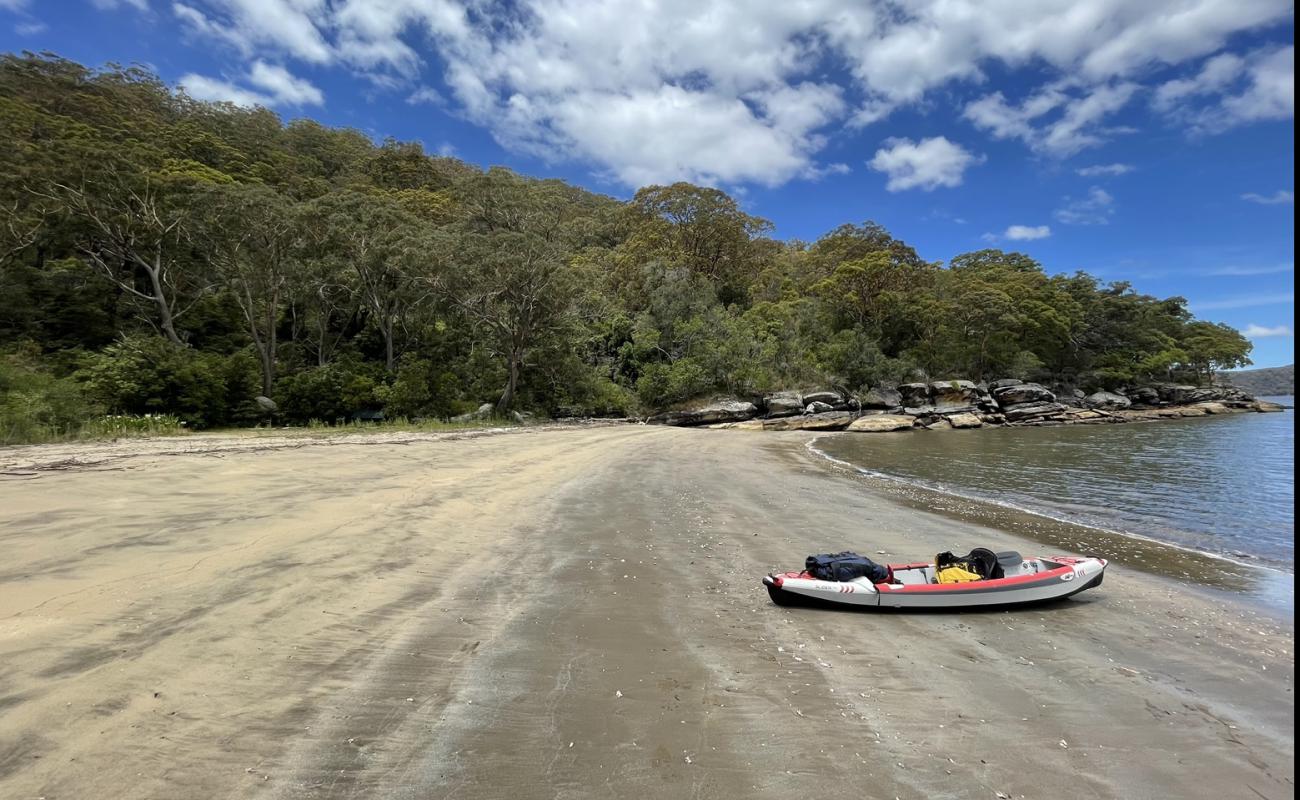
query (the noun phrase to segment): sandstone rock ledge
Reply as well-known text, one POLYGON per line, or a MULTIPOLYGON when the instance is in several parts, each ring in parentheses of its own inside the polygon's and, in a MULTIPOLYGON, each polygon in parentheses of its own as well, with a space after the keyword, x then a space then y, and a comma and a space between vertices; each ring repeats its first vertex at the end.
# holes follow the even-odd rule
POLYGON ((803 392, 787 390, 752 399, 724 398, 696 407, 666 411, 649 418, 648 423, 738 430, 887 432, 913 430, 965 430, 996 426, 1018 427, 1084 424, 1107 424, 1240 413, 1282 411, 1285 407, 1257 399, 1230 387, 1200 387, 1164 384, 1087 394, 1074 388, 1054 392, 1041 384, 1004 379, 985 384, 962 380, 908 383, 897 387, 876 387, 858 395, 827 389, 803 392))

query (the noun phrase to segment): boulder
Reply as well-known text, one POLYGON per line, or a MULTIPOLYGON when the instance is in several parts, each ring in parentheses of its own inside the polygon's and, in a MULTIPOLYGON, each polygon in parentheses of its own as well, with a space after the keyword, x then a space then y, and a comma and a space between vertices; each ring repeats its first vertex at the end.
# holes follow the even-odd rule
POLYGON ((898 391, 901 396, 901 405, 908 407, 922 407, 930 405, 930 401, 929 384, 923 383, 909 383, 898 386, 898 391))
POLYGON ((1099 408, 1113 410, 1128 409, 1132 404, 1131 400, 1125 396, 1110 392, 1098 391, 1083 398, 1084 405, 1090 408, 1099 408))
POLYGON ((271 398, 260 395, 253 399, 261 411, 269 413, 275 413, 278 409, 277 405, 271 398))
POLYGON ((1048 401, 1030 402, 1017 404, 1009 407, 1004 407, 1004 414, 1007 422, 1018 422, 1054 414, 1058 414, 1066 410, 1065 406, 1059 403, 1048 401))
POLYGON ((1261 412, 1280 412, 1285 410, 1286 406, 1268 401, 1258 400, 1254 404, 1254 410, 1261 412))
POLYGON ((902 406, 902 397, 899 391, 891 388, 877 387, 870 390, 859 398, 862 408, 895 408, 902 406))
POLYGON ((474 412, 470 412, 450 418, 454 422, 466 422, 490 418, 495 411, 495 405, 491 403, 483 403, 474 412))
POLYGON ((976 386, 973 382, 965 380, 933 381, 929 386, 930 396, 934 405, 939 406, 970 406, 977 402, 980 393, 976 386))
POLYGON ((763 404, 769 417, 789 416, 801 413, 805 406, 801 395, 796 392, 784 391, 774 393, 764 398, 763 404))
POLYGON ((1205 416, 1209 413, 1205 409, 1199 406, 1185 406, 1177 409, 1179 415, 1185 417, 1190 417, 1205 416))
POLYGON ((1206 401, 1208 402, 1198 403, 1192 407, 1203 409, 1205 413, 1212 415, 1225 414, 1230 413, 1230 409, 1220 402, 1206 401))
POLYGON ((989 391, 994 392, 999 389, 1019 385, 1023 382, 1018 379, 1010 378, 1005 378, 992 381, 988 385, 989 391))
POLYGON ((980 417, 973 413, 959 413, 948 417, 948 421, 953 429, 962 429, 979 428, 984 424, 980 417))
POLYGON ((807 404, 803 411, 804 415, 820 414, 830 412, 835 410, 834 405, 821 401, 814 401, 807 404))
POLYGON ((651 417, 648 421, 654 424, 663 424, 673 426, 694 426, 748 420, 758 415, 758 408, 752 403, 736 400, 725 400, 695 409, 664 412, 651 417))
POLYGON ((1157 384, 1153 386, 1159 397, 1159 400, 1163 403, 1179 405, 1193 402, 1192 398, 1198 392, 1198 387, 1189 385, 1167 384, 1157 384))
POLYGON ((995 388, 992 393, 998 404, 1005 409, 1010 406, 1031 403, 1055 403, 1056 398, 1054 394, 1041 385, 1034 383, 1018 383, 1013 385, 995 388))
POLYGON ((884 432, 910 429, 915 425, 912 417, 897 415, 873 415, 853 420, 848 426, 846 430, 856 432, 884 432))
POLYGON ((1151 406, 1157 405, 1160 401, 1159 393, 1153 387, 1144 387, 1128 391, 1128 397, 1133 404, 1151 406))
POLYGON ((939 419, 924 426, 928 430, 951 430, 953 426, 947 418, 940 417, 939 419))
POLYGON ((1005 415, 999 412, 981 412, 975 415, 986 425, 1003 425, 1006 421, 1005 415))
POLYGON ((805 406, 812 403, 823 403, 830 406, 843 402, 844 398, 839 392, 833 391, 818 391, 803 395, 802 399, 805 406))
POLYGON ((762 421, 762 429, 766 431, 814 430, 837 430, 845 428, 854 420, 854 416, 851 412, 833 411, 826 413, 766 420, 762 421))

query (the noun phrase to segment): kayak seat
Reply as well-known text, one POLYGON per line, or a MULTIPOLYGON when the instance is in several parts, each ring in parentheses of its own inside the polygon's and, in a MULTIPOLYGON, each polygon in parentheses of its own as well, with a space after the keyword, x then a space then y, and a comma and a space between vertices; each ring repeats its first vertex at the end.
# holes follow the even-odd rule
POLYGON ((1020 573, 1023 560, 1021 554, 1015 551, 1001 551, 996 553, 997 567, 995 571, 995 577, 1000 578, 1016 575, 1020 573))

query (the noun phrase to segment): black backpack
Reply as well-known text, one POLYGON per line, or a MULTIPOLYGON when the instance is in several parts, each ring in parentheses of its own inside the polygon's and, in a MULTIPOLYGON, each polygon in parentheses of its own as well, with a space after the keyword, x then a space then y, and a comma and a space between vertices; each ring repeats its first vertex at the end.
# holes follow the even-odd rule
POLYGON ((848 581, 861 577, 866 577, 874 583, 884 582, 888 577, 888 569, 859 554, 849 551, 839 553, 811 555, 806 558, 805 570, 814 577, 821 580, 840 582, 848 581))

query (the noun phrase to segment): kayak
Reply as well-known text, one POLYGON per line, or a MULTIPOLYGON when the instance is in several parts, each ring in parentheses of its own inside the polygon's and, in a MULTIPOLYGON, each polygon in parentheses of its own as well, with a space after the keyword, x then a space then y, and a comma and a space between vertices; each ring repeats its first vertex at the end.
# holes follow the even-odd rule
POLYGON ((998 577, 959 583, 937 583, 935 563, 890 564, 886 581, 874 582, 864 576, 845 581, 820 580, 807 572, 772 573, 762 578, 771 598, 777 605, 828 605, 845 607, 954 609, 1038 603, 1062 599, 1100 585, 1108 562, 1102 558, 1061 556, 1022 558, 1016 552, 997 553, 998 577))

